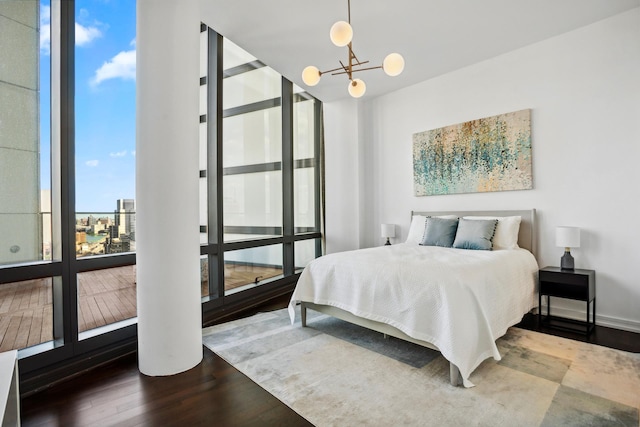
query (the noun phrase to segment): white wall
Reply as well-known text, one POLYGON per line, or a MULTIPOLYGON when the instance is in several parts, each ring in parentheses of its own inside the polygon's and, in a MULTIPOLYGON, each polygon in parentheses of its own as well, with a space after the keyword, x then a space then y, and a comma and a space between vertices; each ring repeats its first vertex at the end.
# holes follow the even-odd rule
MULTIPOLYGON (((327 222, 327 240, 334 241, 364 223, 370 237, 359 239, 360 247, 379 244, 379 224, 385 222, 398 224, 399 242, 407 237, 410 210, 501 209, 536 208, 538 213, 540 266, 557 265, 564 249, 555 247, 554 228, 560 224, 582 227, 582 246, 572 251, 578 268, 595 269, 597 278, 597 319, 599 324, 640 331, 640 251, 636 248, 640 238, 640 227, 634 217, 640 206, 640 127, 640 8, 614 17, 375 99, 366 100, 360 107, 360 149, 369 153, 360 173, 360 194, 373 209, 364 210, 358 218, 346 215, 338 219, 336 213, 351 209, 354 198, 351 186, 343 186, 343 178, 353 179, 353 162, 337 156, 336 149, 352 160, 358 158, 351 146, 341 147, 330 138, 356 139, 353 129, 341 122, 338 127, 329 129, 333 120, 326 120, 327 158, 327 207, 335 216, 327 222), (521 191, 422 197, 413 197, 412 133, 526 108, 532 109, 533 190, 521 191)), ((557 314, 584 317, 584 304, 556 299, 552 304, 557 314)), ((353 246, 354 240, 345 238, 343 246, 353 246)))
POLYGON ((359 150, 358 113, 358 103, 354 100, 348 99, 324 104, 325 160, 326 170, 325 175, 326 231, 326 252, 330 253, 359 248, 361 217, 359 210, 359 198, 366 193, 360 187, 358 163, 359 150))

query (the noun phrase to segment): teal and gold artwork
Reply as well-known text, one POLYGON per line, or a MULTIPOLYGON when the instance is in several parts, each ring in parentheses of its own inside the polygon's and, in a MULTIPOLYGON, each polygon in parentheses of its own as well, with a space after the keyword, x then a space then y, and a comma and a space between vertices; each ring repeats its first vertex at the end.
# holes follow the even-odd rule
POLYGON ((526 109, 413 134, 413 152, 414 190, 415 196, 421 196, 532 189, 531 110, 526 109))

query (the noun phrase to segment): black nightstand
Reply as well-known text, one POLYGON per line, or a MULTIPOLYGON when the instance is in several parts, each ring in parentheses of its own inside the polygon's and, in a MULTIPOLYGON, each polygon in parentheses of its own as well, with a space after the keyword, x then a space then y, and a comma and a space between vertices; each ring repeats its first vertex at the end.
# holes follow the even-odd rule
POLYGON ((595 271, 583 269, 565 270, 558 267, 546 267, 539 270, 539 310, 538 312, 540 324, 542 324, 542 296, 547 295, 547 313, 545 322, 549 326, 563 329, 576 330, 563 324, 572 324, 583 325, 586 329, 587 336, 592 332, 595 326, 596 305, 595 290, 595 271), (559 318, 550 315, 550 298, 551 296, 583 301, 587 303, 586 318, 586 322, 582 322, 571 319, 559 318), (590 309, 592 305, 592 312, 590 309))

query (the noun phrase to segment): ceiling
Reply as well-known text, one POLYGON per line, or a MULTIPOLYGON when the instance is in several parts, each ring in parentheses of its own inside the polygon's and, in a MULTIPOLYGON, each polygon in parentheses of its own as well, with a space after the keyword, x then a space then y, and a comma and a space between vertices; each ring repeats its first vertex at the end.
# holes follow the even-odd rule
MULTIPOLYGON (((382 95, 589 24, 640 6, 639 0, 351 0, 351 23, 354 31, 353 50, 361 61, 369 60, 372 66, 380 65, 387 53, 398 52, 405 57, 405 71, 397 77, 389 77, 381 70, 364 71, 356 75, 367 84, 366 98, 382 95)), ((348 97, 346 76, 324 75, 317 86, 309 88, 302 83, 301 72, 308 65, 315 65, 322 71, 339 67, 339 61, 347 62, 347 47, 334 47, 329 38, 329 30, 334 22, 347 19, 347 0, 202 0, 205 23, 320 99, 326 102, 348 97)))

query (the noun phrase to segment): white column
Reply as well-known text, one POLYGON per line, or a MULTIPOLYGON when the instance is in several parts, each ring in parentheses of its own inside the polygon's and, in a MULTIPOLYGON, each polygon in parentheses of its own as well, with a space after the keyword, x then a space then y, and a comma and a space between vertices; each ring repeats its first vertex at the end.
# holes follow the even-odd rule
POLYGON ((138 351, 140 371, 147 375, 158 376, 175 374, 192 368, 202 360, 201 309, 200 301, 198 164, 199 142, 199 25, 198 2, 174 0, 137 0, 137 107, 136 174, 137 219, 136 223, 137 267, 138 351))

